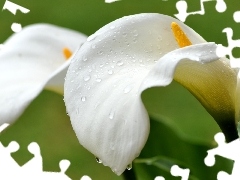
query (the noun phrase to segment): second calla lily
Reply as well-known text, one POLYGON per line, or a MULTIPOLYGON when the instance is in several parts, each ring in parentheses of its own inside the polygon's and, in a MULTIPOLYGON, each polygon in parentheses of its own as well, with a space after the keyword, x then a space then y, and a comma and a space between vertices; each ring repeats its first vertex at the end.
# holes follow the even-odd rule
POLYGON ((179 21, 171 17, 159 14, 139 14, 121 18, 105 26, 89 37, 87 41, 74 56, 67 73, 64 90, 66 107, 71 119, 72 125, 81 144, 101 160, 103 164, 110 167, 116 174, 120 175, 127 167, 140 153, 147 140, 149 132, 149 119, 148 114, 141 99, 141 93, 146 89, 157 86, 168 86, 174 79, 190 90, 216 120, 220 125, 226 123, 225 120, 229 120, 230 127, 233 124, 234 136, 236 136, 235 122, 234 118, 235 108, 234 102, 236 85, 236 74, 229 66, 228 60, 219 58, 216 54, 217 45, 213 43, 208 43, 192 29, 179 21), (172 33, 171 24, 173 29, 172 33))
POLYGON ((86 41, 86 36, 75 31, 47 24, 34 24, 26 27, 20 32, 13 35, 4 43, 4 47, 0 51, 0 104, 2 108, 0 110, 0 125, 3 123, 11 123, 15 121, 44 88, 50 89, 62 93, 63 89, 64 78, 68 67, 71 62, 67 60, 71 55, 82 43, 86 41))

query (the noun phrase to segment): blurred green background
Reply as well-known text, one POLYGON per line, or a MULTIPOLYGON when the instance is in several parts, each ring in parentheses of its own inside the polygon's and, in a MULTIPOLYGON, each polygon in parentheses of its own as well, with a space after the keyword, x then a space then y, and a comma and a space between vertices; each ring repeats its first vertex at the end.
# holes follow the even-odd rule
MULTIPOLYGON (((182 179, 179 177, 174 177, 169 174, 170 165, 175 163, 191 170, 191 179, 216 179, 216 173, 223 169, 228 172, 231 172, 232 163, 222 158, 218 158, 214 167, 206 167, 203 162, 207 150, 211 148, 215 145, 213 139, 214 134, 220 131, 214 120, 211 117, 193 96, 185 89, 175 82, 169 86, 164 88, 153 88, 144 92, 143 99, 151 118, 151 131, 150 136, 146 145, 140 156, 133 165, 133 170, 136 174, 138 179, 153 179, 157 176, 163 176, 167 179, 182 179)), ((20 150, 12 155, 21 166, 33 157, 27 150, 28 144, 34 141, 40 145, 43 158, 43 167, 45 171, 60 171, 58 164, 60 160, 67 159, 71 161, 71 165, 66 174, 71 178, 75 180, 86 174, 93 179, 107 180, 116 179, 123 179, 123 177, 115 175, 109 168, 97 163, 93 155, 81 147, 71 127, 69 118, 66 114, 65 106, 63 100, 63 96, 49 91, 45 90, 35 99, 20 118, 12 125, 0 135, 0 140, 5 147, 13 140, 17 141, 20 145, 20 150)), ((166 14, 172 16, 178 13, 175 5, 177 0, 124 0, 108 4, 101 0, 59 0, 51 1, 43 0, 39 1, 19 0, 11 0, 13 2, 31 10, 27 15, 18 11, 15 16, 6 10, 0 11, 0 43, 2 43, 13 33, 10 27, 13 22, 21 23, 24 26, 36 23, 49 23, 65 27, 76 30, 85 34, 90 35, 106 24, 118 18, 128 15, 140 13, 157 13, 166 14)), ((213 41, 227 46, 227 40, 226 35, 221 31, 226 27, 230 27, 234 30, 233 39, 240 39, 240 24, 235 23, 233 19, 233 12, 240 10, 240 1, 225 0, 228 9, 223 13, 218 13, 215 9, 216 1, 204 2, 205 11, 205 15, 199 15, 189 16, 185 23, 191 27, 201 35, 208 41, 213 41)), ((196 11, 200 10, 200 0, 188 0, 188 12, 196 11)), ((236 48, 233 52, 236 57, 240 57, 240 51, 236 48)), ((0 7, 3 7, 5 1, 0 1, 0 7)))

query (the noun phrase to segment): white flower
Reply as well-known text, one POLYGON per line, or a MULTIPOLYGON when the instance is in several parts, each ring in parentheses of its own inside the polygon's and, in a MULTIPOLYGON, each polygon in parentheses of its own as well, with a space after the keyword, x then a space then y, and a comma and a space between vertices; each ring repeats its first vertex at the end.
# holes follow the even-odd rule
MULTIPOLYGON (((224 59, 218 60, 220 58, 216 54, 216 45, 213 43, 208 43, 193 30, 179 21, 171 17, 158 14, 140 14, 121 18, 103 27, 94 34, 88 38, 88 40, 75 55, 72 60, 68 70, 64 87, 64 98, 66 105, 72 124, 80 143, 102 161, 104 165, 109 166, 116 174, 120 175, 126 168, 140 153, 147 139, 149 132, 149 119, 148 114, 141 100, 141 94, 145 89, 157 86, 166 86, 170 84, 173 78, 191 91, 211 114, 214 118, 219 119, 218 124, 225 123, 226 117, 234 118, 234 103, 233 104, 234 97, 236 74, 229 66, 228 61, 224 59), (173 27, 175 35, 173 35, 171 28, 171 23, 173 27), (178 45, 183 46, 190 45, 181 49, 178 45), (188 42, 187 37, 191 40, 188 42)), ((231 124, 235 127, 233 118, 231 124)))
POLYGON ((36 25, 32 25, 25 28, 20 32, 12 36, 4 43, 4 47, 0 51, 0 107, 1 105, 0 114, 0 124, 5 123, 10 123, 17 119, 31 102, 44 88, 56 90, 58 92, 63 92, 63 85, 66 72, 70 62, 65 56, 70 56, 70 51, 74 52, 86 39, 86 36, 71 30, 51 25, 43 24, 36 25))

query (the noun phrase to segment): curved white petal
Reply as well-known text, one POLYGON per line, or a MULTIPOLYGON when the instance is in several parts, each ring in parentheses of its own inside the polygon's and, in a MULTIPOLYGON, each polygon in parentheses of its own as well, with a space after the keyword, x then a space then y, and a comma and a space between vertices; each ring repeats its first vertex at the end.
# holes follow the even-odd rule
MULTIPOLYGON (((28 105, 41 91, 49 80, 48 86, 52 86, 53 84, 51 78, 55 78, 55 76, 61 76, 62 72, 62 69, 66 69, 70 62, 66 61, 63 52, 63 48, 68 48, 73 52, 86 40, 86 36, 71 30, 51 25, 43 24, 39 24, 37 25, 32 25, 25 28, 20 32, 12 36, 4 43, 4 47, 0 52, 0 103, 1 107, 0 112, 0 124, 14 121, 24 110, 28 105)), ((63 85, 63 79, 62 81, 62 87, 63 85)))
POLYGON ((216 50, 217 46, 215 43, 204 43, 200 44, 194 45, 179 49, 177 49, 169 53, 162 57, 150 71, 143 81, 140 88, 140 93, 148 88, 160 86, 165 86, 169 85, 172 81, 174 77, 175 70, 180 61, 195 61, 199 63, 199 66, 204 63, 208 63, 219 59, 220 57, 216 54, 216 50))
MULTIPOLYGON (((121 18, 105 26, 88 38, 88 42, 86 42, 72 60, 66 78, 64 89, 64 97, 67 109, 71 119, 72 125, 81 144, 90 151, 97 157, 101 159, 104 165, 108 166, 118 175, 122 173, 126 168, 141 151, 147 139, 149 131, 149 122, 148 115, 141 100, 141 91, 150 86, 142 83, 157 77, 159 73, 153 72, 158 69, 158 63, 165 54, 178 48, 177 44, 170 29, 171 22, 175 21, 182 27, 193 44, 205 42, 200 36, 191 29, 179 21, 171 17, 158 14, 140 14, 121 18), (150 70, 155 76, 149 75, 150 70)), ((167 72, 169 67, 171 71, 170 77, 172 81, 174 69, 177 64, 177 62, 185 58, 196 60, 202 61, 215 60, 216 56, 210 52, 206 52, 206 47, 210 46, 214 54, 215 45, 206 44, 199 46, 193 46, 174 51, 165 57, 163 70, 167 72), (175 62, 165 62, 166 58, 171 60, 173 53, 175 56, 175 62), (204 49, 205 57, 198 57, 203 55, 202 52, 204 49)), ((162 85, 154 83, 156 79, 155 78, 151 85, 162 85)), ((158 78, 166 78, 161 76, 158 78)))

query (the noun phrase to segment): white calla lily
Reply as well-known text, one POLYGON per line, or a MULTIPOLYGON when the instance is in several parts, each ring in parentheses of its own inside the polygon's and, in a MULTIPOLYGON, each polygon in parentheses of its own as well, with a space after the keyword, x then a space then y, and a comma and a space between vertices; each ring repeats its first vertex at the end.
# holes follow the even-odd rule
MULTIPOLYGON (((86 36, 80 33, 70 30, 51 25, 43 24, 38 24, 26 27, 20 32, 12 36, 4 43, 4 47, 0 52, 0 72, 1 76, 0 81, 0 104, 2 108, 0 110, 0 124, 5 123, 10 123, 17 119, 36 96, 45 88, 49 88, 63 93, 63 85, 66 72, 70 62, 64 56, 63 50, 74 52, 80 45, 86 41, 86 36)), ((68 51, 64 53, 70 55, 68 51)))
MULTIPOLYGON (((148 114, 141 99, 141 94, 145 89, 156 86, 167 86, 174 79, 178 81, 190 90, 200 101, 208 109, 214 102, 205 98, 215 97, 215 92, 218 93, 219 89, 224 88, 223 93, 227 92, 226 99, 231 98, 229 101, 231 104, 232 95, 226 91, 236 85, 232 82, 236 79, 235 73, 229 67, 227 60, 217 60, 220 58, 216 54, 216 45, 213 43, 208 43, 193 30, 179 21, 171 17, 158 14, 139 14, 121 18, 105 26, 88 38, 88 40, 73 57, 67 73, 64 89, 64 99, 72 124, 80 143, 102 161, 104 165, 109 166, 116 174, 120 175, 126 168, 140 153, 147 139, 149 132, 149 119, 148 114), (193 45, 180 49, 171 30, 171 22, 177 22, 181 27, 193 45), (227 78, 231 83, 224 84, 227 78), (219 70, 222 74, 218 75, 219 70), (208 87, 209 82, 212 86, 208 87), (206 97, 204 93, 208 93, 206 97)), ((231 106, 226 112, 231 111, 233 107, 231 106)))

